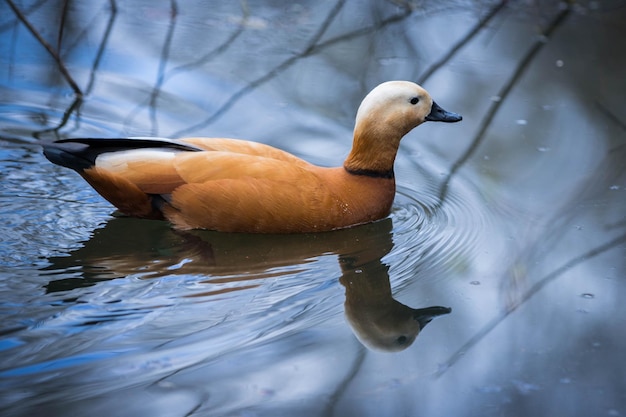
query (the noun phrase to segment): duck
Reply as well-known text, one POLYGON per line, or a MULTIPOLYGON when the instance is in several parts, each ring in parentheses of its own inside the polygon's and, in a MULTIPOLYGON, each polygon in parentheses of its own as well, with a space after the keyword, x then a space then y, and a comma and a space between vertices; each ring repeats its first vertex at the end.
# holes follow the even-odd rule
POLYGON ((340 283, 345 289, 344 313, 347 323, 358 340, 367 348, 374 351, 397 352, 404 350, 411 346, 429 323, 438 317, 452 313, 452 308, 443 306, 434 306, 414 308, 397 301, 394 297, 389 274, 389 266, 383 260, 393 247, 391 218, 387 218, 367 226, 369 245, 353 244, 352 249, 339 254, 338 260, 341 271, 340 283))
POLYGON ((401 139, 414 128, 427 121, 458 122, 462 117, 439 106, 424 88, 410 81, 387 81, 377 86, 366 95, 357 110, 351 149, 341 167, 323 167, 312 164, 292 154, 266 144, 241 139, 194 137, 175 139, 157 138, 67 138, 43 144, 43 154, 52 163, 74 170, 94 189, 123 215, 140 218, 166 220, 177 230, 205 229, 224 232, 280 234, 322 232, 346 228, 379 220, 389 215, 396 192, 394 164, 401 139))
POLYGON ((344 311, 347 321, 356 337, 363 345, 372 350, 377 351, 397 352, 408 348, 422 332, 425 326, 434 319, 452 312, 451 307, 436 306, 413 308, 401 303, 393 298, 388 273, 376 273, 376 268, 360 269, 358 275, 353 271, 344 271, 340 280, 346 290, 345 296, 344 311))

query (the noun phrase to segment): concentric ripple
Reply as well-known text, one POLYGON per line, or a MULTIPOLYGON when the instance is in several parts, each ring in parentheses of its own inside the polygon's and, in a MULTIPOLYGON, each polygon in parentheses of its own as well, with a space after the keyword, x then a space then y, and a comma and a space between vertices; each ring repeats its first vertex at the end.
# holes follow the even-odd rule
POLYGON ((481 248, 491 226, 482 198, 473 184, 460 177, 454 179, 448 186, 446 192, 442 194, 443 181, 431 179, 425 185, 415 186, 403 184, 399 186, 392 215, 394 227, 394 249, 392 253, 393 258, 390 262, 395 269, 396 276, 402 281, 419 275, 427 277, 461 268, 472 260, 481 248))

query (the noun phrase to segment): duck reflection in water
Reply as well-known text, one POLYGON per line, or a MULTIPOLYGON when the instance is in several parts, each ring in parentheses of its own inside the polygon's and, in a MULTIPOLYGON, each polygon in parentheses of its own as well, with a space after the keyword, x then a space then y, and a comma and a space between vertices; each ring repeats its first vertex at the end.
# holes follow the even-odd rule
POLYGON ((411 345, 424 326, 435 317, 450 313, 451 309, 446 307, 411 308, 393 299, 387 265, 380 260, 393 249, 391 218, 356 227, 331 232, 291 235, 261 235, 202 231, 176 232, 162 222, 127 218, 113 218, 101 229, 96 230, 93 237, 67 256, 49 258, 51 265, 45 268, 58 278, 45 285, 49 293, 69 290, 94 285, 102 281, 134 275, 146 279, 177 275, 198 275, 207 276, 200 283, 207 285, 208 290, 180 296, 206 297, 227 292, 250 290, 263 284, 263 279, 287 274, 279 268, 301 265, 304 269, 316 257, 332 254, 337 255, 341 271, 340 283, 345 287, 345 315, 357 338, 368 348, 389 351, 400 351, 411 345))
POLYGON ((342 263, 343 273, 339 281, 346 287, 345 315, 357 338, 367 347, 375 350, 394 351, 404 350, 413 343, 420 332, 433 318, 450 313, 451 309, 447 307, 435 306, 423 308, 412 308, 399 302, 392 297, 391 287, 386 265, 374 261, 355 269, 351 264, 347 269, 342 263))

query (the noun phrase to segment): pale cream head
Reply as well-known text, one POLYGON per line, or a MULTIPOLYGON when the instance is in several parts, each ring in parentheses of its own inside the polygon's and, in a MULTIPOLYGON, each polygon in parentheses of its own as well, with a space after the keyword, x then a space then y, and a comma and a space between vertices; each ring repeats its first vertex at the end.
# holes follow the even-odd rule
POLYGON ((428 92, 417 84, 406 81, 389 81, 379 85, 370 92, 363 100, 357 112, 356 121, 356 127, 362 122, 370 121, 374 118, 388 127, 398 129, 402 136, 415 127, 424 122, 431 111, 433 101, 428 92))
POLYGON ((457 122, 462 119, 460 115, 444 110, 434 102, 426 90, 414 83, 406 81, 390 81, 379 85, 370 92, 363 100, 357 112, 354 134, 353 148, 344 164, 345 169, 354 172, 391 172, 401 138, 414 128, 426 121, 457 122))
POLYGON ((398 351, 403 350, 410 346, 424 327, 435 317, 451 313, 451 309, 447 307, 436 306, 416 309, 407 306, 397 301, 390 296, 381 296, 381 294, 371 293, 369 298, 362 298, 355 302, 347 297, 345 305, 345 314, 356 336, 362 344, 371 349, 387 351, 398 351))
POLYGON ((394 352, 404 350, 412 344, 421 330, 419 322, 415 318, 410 308, 390 299, 390 303, 380 306, 375 304, 358 306, 346 305, 345 315, 355 335, 363 345, 374 350, 394 352))

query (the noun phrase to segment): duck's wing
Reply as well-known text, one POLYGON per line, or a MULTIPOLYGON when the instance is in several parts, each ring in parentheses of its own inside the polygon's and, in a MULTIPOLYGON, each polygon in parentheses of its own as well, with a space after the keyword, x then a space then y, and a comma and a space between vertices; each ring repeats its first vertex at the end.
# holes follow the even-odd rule
POLYGON ((231 179, 236 180, 246 178, 251 178, 280 181, 292 181, 297 182, 299 176, 306 175, 310 171, 314 169, 313 165, 292 155, 286 154, 291 157, 282 159, 243 153, 239 153, 227 151, 211 151, 213 152, 190 153, 180 153, 175 156, 172 163, 176 171, 186 183, 200 183, 222 179, 231 179))
POLYGON ((225 152, 264 157, 294 163, 298 165, 308 165, 305 161, 287 152, 262 143, 236 139, 220 138, 188 138, 180 139, 132 137, 130 138, 71 138, 43 144, 44 154, 51 162, 78 171, 94 166, 97 159, 101 154, 143 149, 196 152, 201 151, 212 151, 225 152))
POLYGON ((296 163, 256 156, 223 152, 208 152, 196 154, 180 154, 174 164, 178 173, 186 182, 164 198, 167 203, 162 205, 161 209, 165 217, 177 227, 183 229, 201 228, 232 232, 257 232, 268 233, 309 232, 332 229, 344 226, 347 210, 338 197, 319 176, 317 168, 311 165, 305 166, 303 160, 296 163))
POLYGON ((252 178, 283 181, 295 175, 293 170, 306 174, 306 170, 313 170, 313 165, 288 153, 269 146, 247 141, 222 139, 204 139, 202 148, 193 144, 191 149, 179 147, 179 143, 161 142, 162 146, 157 147, 151 146, 148 140, 143 147, 123 148, 102 147, 99 153, 95 150, 86 150, 81 154, 98 155, 87 162, 90 166, 125 178, 148 194, 166 194, 182 184, 200 183, 222 179, 231 179, 252 178))
POLYGON ((315 172, 315 167, 294 156, 266 145, 258 146, 252 142, 223 140, 204 140, 202 145, 166 140, 139 139, 99 140, 84 139, 60 142, 46 149, 46 156, 52 161, 76 170, 97 192, 127 215, 152 218, 166 218, 181 228, 202 228, 233 231, 310 231, 329 228, 329 219, 336 217, 330 213, 336 211, 337 200, 326 188, 315 172))
MULTIPOLYGON (((340 201, 320 178, 315 171, 289 162, 257 156, 219 151, 214 152, 180 153, 165 165, 160 167, 127 161, 124 171, 117 172, 117 178, 132 178, 132 185, 145 193, 151 193, 151 206, 180 229, 200 228, 233 232, 261 232, 266 233, 305 232, 343 227, 341 223, 345 217, 340 201), (173 179, 170 184, 152 182, 158 173, 160 180, 173 179), (165 177, 167 171, 170 175, 165 177)), ((127 204, 127 196, 122 196, 122 204, 127 204)), ((108 198, 111 202, 120 208, 120 203, 108 198)), ((114 169, 108 168, 106 172, 111 173, 114 169)))
MULTIPOLYGON (((159 166, 153 156, 148 163, 145 158, 151 150, 121 153, 99 159, 97 169, 127 180, 144 193, 151 194, 152 204, 167 219, 180 229, 201 228, 234 232, 303 232, 332 229, 343 226, 347 208, 342 208, 340 200, 319 176, 317 168, 301 160, 296 163, 267 157, 226 151, 180 152, 163 156, 159 166), (155 184, 155 177, 163 182, 155 184)), ((120 203, 107 199, 120 208, 120 203)))
POLYGON ((310 167, 308 163, 293 155, 268 145, 242 140, 218 138, 191 138, 178 140, 162 138, 74 138, 60 140, 44 145, 44 154, 51 162, 74 170, 85 176, 86 171, 103 170, 126 179, 148 194, 156 194, 169 193, 182 183, 204 181, 216 178, 262 175, 268 160, 276 160, 302 167, 310 167))
POLYGON ((290 153, 266 144, 244 140, 237 139, 217 138, 183 138, 181 142, 209 151, 214 151, 234 153, 246 155, 263 157, 292 163, 301 166, 308 166, 309 164, 301 159, 290 153))

